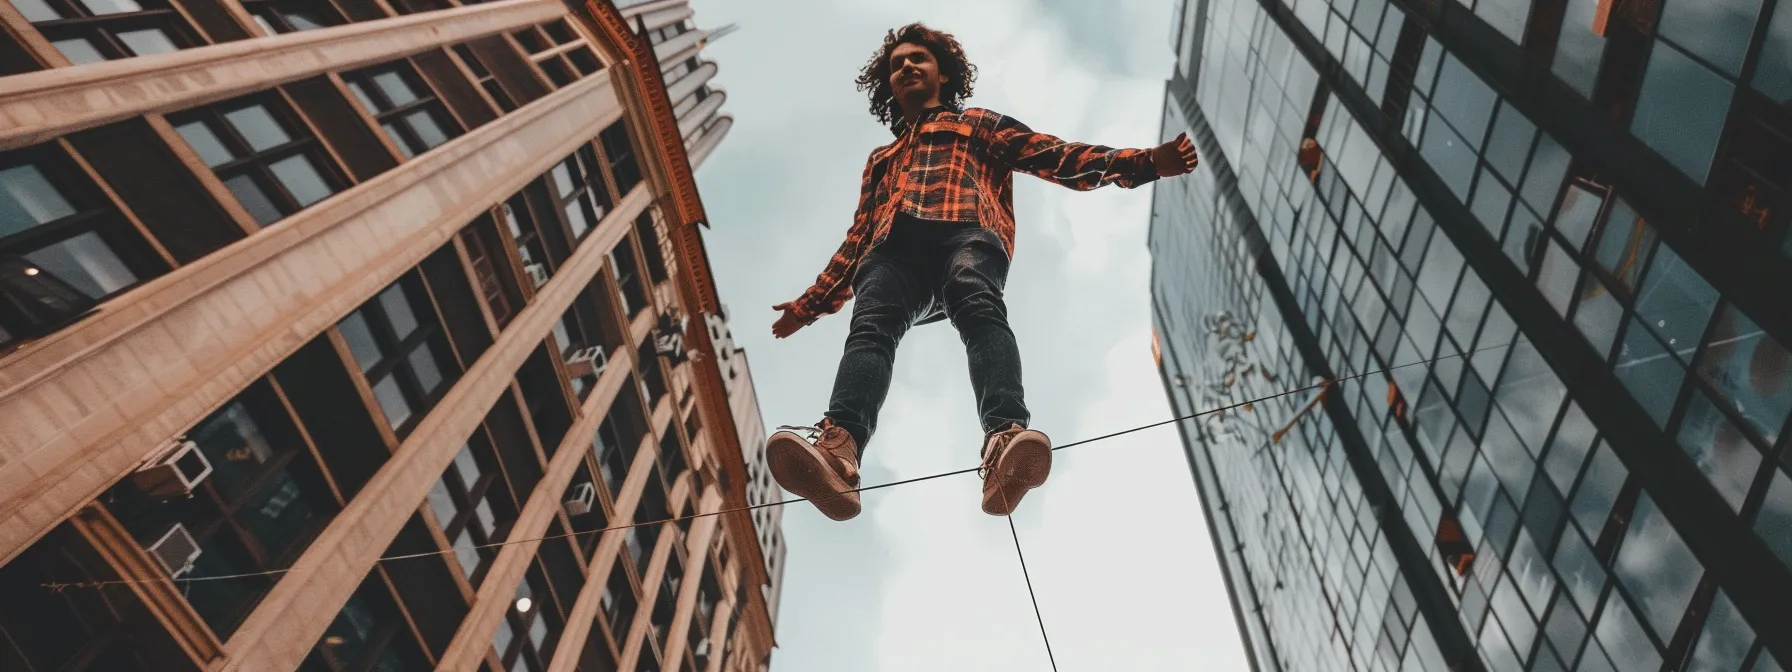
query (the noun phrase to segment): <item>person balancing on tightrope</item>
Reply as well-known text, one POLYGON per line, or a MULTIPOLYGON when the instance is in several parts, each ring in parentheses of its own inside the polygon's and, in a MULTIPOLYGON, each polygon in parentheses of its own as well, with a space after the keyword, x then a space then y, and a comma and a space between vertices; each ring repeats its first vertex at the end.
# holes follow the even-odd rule
POLYGON ((889 388, 897 343, 911 326, 949 319, 966 345, 971 380, 985 434, 982 456, 983 512, 1008 516, 1026 492, 1043 484, 1051 468, 1051 445, 1045 434, 1027 428, 1031 417, 1024 403, 1019 352, 1002 295, 1013 249, 1012 172, 1023 172, 1073 189, 1090 190, 1112 183, 1127 189, 1194 170, 1198 157, 1186 134, 1153 149, 1121 149, 1069 142, 1031 130, 1021 122, 989 110, 961 106, 971 94, 976 72, 955 37, 916 23, 888 32, 880 48, 859 74, 858 87, 869 94, 871 115, 891 127, 896 140, 871 152, 864 170, 857 209, 844 241, 813 285, 797 299, 773 307, 782 313, 771 329, 781 339, 857 298, 825 419, 810 427, 781 427, 767 441, 767 459, 776 482, 835 520, 848 520, 860 513, 859 462, 889 388))

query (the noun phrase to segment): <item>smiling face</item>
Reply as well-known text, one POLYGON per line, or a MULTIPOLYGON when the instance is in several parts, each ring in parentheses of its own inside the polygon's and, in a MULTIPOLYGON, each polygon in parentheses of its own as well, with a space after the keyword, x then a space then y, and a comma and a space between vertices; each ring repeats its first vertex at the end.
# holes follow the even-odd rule
POLYGON ((890 86, 895 98, 905 111, 917 111, 939 103, 938 99, 940 88, 946 79, 939 73, 939 64, 930 50, 924 46, 912 43, 897 44, 890 54, 890 86))

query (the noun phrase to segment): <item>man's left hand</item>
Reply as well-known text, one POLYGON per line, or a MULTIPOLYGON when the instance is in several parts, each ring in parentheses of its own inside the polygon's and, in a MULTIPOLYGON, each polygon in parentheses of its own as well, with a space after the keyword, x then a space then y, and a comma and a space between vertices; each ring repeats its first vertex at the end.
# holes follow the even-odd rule
POLYGON ((1198 163, 1196 148, 1185 132, 1179 135, 1173 140, 1152 149, 1152 159, 1159 177, 1171 177, 1191 173, 1198 163))

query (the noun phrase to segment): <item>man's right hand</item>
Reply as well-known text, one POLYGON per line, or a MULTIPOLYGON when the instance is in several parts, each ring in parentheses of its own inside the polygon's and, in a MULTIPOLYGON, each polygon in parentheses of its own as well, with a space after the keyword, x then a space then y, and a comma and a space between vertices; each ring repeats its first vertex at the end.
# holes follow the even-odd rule
POLYGON ((772 330, 775 337, 781 339, 789 336, 805 326, 808 322, 797 316, 792 302, 785 302, 773 306, 774 310, 783 312, 781 316, 773 323, 772 330))

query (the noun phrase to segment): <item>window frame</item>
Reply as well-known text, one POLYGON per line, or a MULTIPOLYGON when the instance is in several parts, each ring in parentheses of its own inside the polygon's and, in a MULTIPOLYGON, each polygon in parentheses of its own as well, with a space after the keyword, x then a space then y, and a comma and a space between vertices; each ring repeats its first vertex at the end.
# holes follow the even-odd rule
MULTIPOLYGON (((284 98, 276 92, 261 92, 169 115, 168 123, 177 129, 199 122, 231 155, 230 160, 207 167, 226 188, 231 180, 246 176, 281 216, 273 220, 258 225, 265 228, 294 215, 317 203, 339 194, 352 185, 318 137, 284 98), (296 156, 304 157, 330 191, 329 195, 302 206, 288 187, 271 169, 272 164, 296 156), (289 138, 285 142, 257 151, 225 114, 260 106, 289 138)), ((245 211, 250 208, 231 192, 245 211)))
POLYGON ((404 160, 413 159, 462 135, 465 131, 446 107, 435 88, 420 76, 414 64, 407 57, 339 74, 351 95, 402 155, 404 160), (402 105, 396 104, 375 79, 383 74, 395 74, 416 98, 402 105), (427 115, 443 133, 443 140, 433 146, 426 141, 407 118, 419 110, 427 115))
POLYGON ((55 50, 73 65, 82 65, 53 44, 62 41, 81 39, 101 55, 104 61, 119 60, 150 54, 138 54, 121 38, 120 34, 155 28, 174 46, 176 51, 207 45, 206 41, 182 11, 165 0, 131 0, 140 7, 134 12, 97 13, 78 0, 40 0, 58 15, 58 19, 31 21, 32 25, 55 50))

